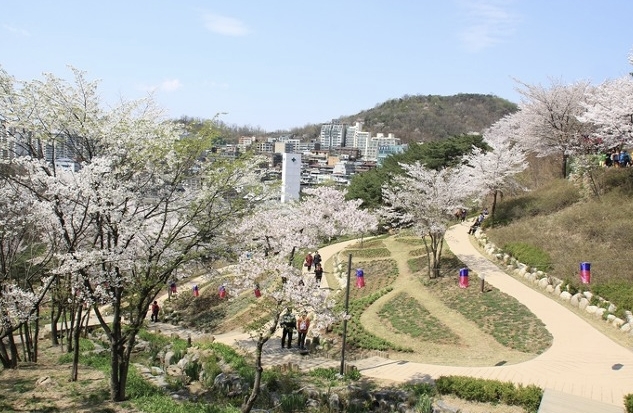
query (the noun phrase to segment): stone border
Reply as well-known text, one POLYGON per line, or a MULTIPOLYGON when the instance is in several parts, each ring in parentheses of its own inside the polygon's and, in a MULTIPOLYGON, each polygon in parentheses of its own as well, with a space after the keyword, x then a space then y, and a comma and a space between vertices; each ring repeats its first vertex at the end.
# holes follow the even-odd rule
POLYGON ((601 318, 621 332, 633 335, 633 312, 625 310, 626 321, 612 314, 617 311, 617 307, 601 297, 596 297, 600 305, 590 305, 593 298, 593 293, 589 291, 580 291, 574 294, 569 291, 569 285, 564 283, 564 281, 522 263, 492 243, 480 228, 475 233, 475 238, 477 242, 491 261, 495 262, 501 266, 505 265, 506 273, 521 277, 573 307, 582 310, 596 318, 601 318))

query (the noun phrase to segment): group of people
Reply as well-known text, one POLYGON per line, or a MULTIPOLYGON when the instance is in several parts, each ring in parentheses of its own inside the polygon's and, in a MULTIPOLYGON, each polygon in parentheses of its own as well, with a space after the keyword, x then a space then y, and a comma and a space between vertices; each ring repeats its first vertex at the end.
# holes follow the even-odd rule
POLYGON ((600 163, 601 166, 612 167, 627 167, 631 165, 631 156, 625 149, 619 150, 616 149, 609 153, 605 153, 601 154, 600 163))
POLYGON ((477 217, 469 229, 468 234, 474 234, 481 225, 489 213, 487 208, 484 208, 480 214, 477 217))
POLYGON ((316 285, 320 286, 324 270, 322 266, 322 260, 321 256, 317 250, 313 256, 309 251, 306 255, 304 261, 304 265, 307 269, 308 273, 312 271, 312 266, 314 266, 314 272, 316 285))
POLYGON ((288 308, 281 318, 280 325, 281 323, 282 331, 281 348, 285 348, 292 349, 293 333, 296 328, 298 335, 297 345, 300 350, 306 350, 305 343, 308 330, 310 326, 310 319, 308 316, 307 311, 303 311, 298 318, 292 313, 292 309, 288 308))

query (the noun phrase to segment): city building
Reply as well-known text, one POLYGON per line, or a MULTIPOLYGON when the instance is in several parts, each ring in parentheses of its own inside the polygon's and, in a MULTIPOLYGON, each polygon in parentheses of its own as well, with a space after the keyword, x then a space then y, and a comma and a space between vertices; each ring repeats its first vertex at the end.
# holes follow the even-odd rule
POLYGON ((330 149, 345 146, 345 139, 346 125, 337 120, 332 120, 332 122, 328 124, 323 124, 321 128, 321 132, 319 138, 319 142, 322 149, 330 149))

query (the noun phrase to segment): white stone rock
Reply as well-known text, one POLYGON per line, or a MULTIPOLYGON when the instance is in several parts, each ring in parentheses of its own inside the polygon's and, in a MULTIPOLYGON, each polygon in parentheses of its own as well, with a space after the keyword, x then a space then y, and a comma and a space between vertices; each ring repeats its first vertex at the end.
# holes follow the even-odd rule
POLYGON ((621 331, 623 332, 627 332, 631 330, 631 325, 628 323, 624 323, 620 328, 621 331))
POLYGON ((607 312, 614 313, 617 309, 617 308, 614 304, 610 303, 607 309, 609 311, 607 312))
POLYGON ((546 278, 540 278, 538 282, 538 286, 541 288, 547 288, 545 287, 549 286, 549 282, 548 278, 544 277, 546 278))
POLYGON ((597 306, 593 305, 588 305, 585 309, 586 312, 590 314, 595 314, 598 308, 597 306))
POLYGON ((619 328, 625 323, 624 320, 623 320, 619 318, 616 318, 611 322, 613 326, 619 328))
POLYGON ((587 299, 591 301, 591 300, 593 297, 593 293, 590 292, 590 291, 587 291, 583 292, 583 294, 587 299))
POLYGON ((581 297, 579 301, 579 309, 583 310, 584 309, 589 305, 589 301, 587 298, 583 297, 581 297))
POLYGON ((554 293, 555 289, 554 288, 551 284, 548 284, 545 289, 546 291, 546 292, 550 293, 554 293))
POLYGON ((602 318, 604 314, 606 311, 606 309, 602 308, 598 307, 600 308, 597 308, 594 314, 597 318, 602 318))
POLYGON ((607 322, 611 323, 612 322, 616 319, 615 315, 611 314, 608 314, 607 317, 607 322))
POLYGON ((577 293, 573 295, 570 300, 570 304, 575 307, 577 307, 579 306, 580 298, 582 297, 580 293, 577 293))
POLYGON ((565 291, 562 291, 560 295, 560 299, 564 301, 570 301, 570 300, 572 296, 569 292, 565 291))

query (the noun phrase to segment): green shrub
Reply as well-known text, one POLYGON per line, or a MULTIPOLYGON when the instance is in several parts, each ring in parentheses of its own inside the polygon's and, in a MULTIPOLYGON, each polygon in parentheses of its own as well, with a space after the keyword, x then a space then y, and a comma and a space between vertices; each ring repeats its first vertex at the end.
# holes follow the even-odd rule
MULTIPOLYGON (((95 368, 101 371, 105 372, 109 372, 110 368, 110 355, 108 354, 80 353, 79 358, 79 364, 80 364, 95 368)), ((65 364, 72 363, 73 357, 73 353, 65 353, 58 358, 58 364, 65 364)))
POLYGON ((184 371, 185 375, 191 379, 193 381, 198 381, 200 377, 200 373, 202 370, 202 364, 197 361, 191 361, 186 364, 184 371))
POLYGON ((289 412, 287 413, 296 412, 305 412, 306 399, 304 395, 300 393, 293 393, 291 394, 286 394, 282 395, 280 403, 280 408, 282 412, 289 412))
POLYGON ((618 309, 623 311, 626 309, 633 309, 633 286, 630 281, 620 280, 612 279, 614 280, 607 280, 601 283, 594 285, 592 289, 594 294, 595 294, 614 304, 618 309))
POLYGON ((433 413, 432 401, 431 397, 425 394, 419 396, 419 399, 416 404, 414 408, 416 413, 433 413))
POLYGON ((633 394, 628 394, 624 396, 624 402, 626 410, 626 413, 633 413, 633 394))
POLYGON ((520 262, 532 267, 536 268, 541 271, 547 272, 551 270, 552 266, 552 260, 548 253, 535 246, 522 242, 515 242, 504 245, 502 249, 518 260, 520 262))
POLYGON ((543 391, 539 387, 531 385, 526 387, 513 385, 513 383, 459 376, 441 376, 436 381, 436 388, 439 394, 452 394, 462 399, 486 403, 501 403, 521 406, 529 412, 537 412, 542 398, 543 391))

